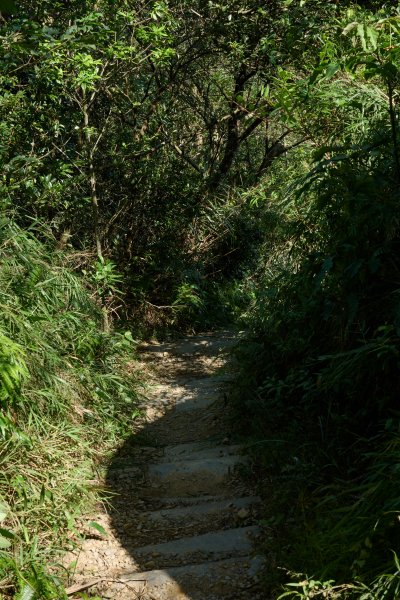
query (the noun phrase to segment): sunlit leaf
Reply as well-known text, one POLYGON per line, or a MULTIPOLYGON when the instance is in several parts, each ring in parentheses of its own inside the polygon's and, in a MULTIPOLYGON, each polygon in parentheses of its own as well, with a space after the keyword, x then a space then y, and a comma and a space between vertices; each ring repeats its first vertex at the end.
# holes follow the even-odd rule
POLYGON ((33 600, 35 596, 35 591, 30 585, 26 583, 23 587, 19 594, 17 595, 15 600, 33 600))
POLYGON ((5 538, 0 535, 0 549, 6 549, 10 547, 11 545, 11 541, 5 538))
POLYGON ((106 530, 105 530, 103 526, 96 522, 92 521, 88 523, 88 525, 96 530, 103 535, 106 536, 108 535, 106 530))

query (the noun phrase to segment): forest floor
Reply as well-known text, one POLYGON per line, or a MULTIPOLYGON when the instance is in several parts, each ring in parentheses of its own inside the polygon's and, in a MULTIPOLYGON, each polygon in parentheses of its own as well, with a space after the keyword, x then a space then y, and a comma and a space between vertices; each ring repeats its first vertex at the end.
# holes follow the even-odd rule
POLYGON ((96 514, 88 515, 82 526, 83 540, 78 551, 69 555, 68 562, 76 561, 73 580, 68 591, 75 599, 87 594, 99 598, 117 600, 245 600, 263 598, 257 584, 263 561, 256 553, 260 501, 240 475, 247 463, 240 447, 232 443, 228 407, 224 390, 233 376, 234 365, 228 354, 238 339, 230 332, 219 332, 189 337, 169 343, 146 343, 140 347, 142 365, 151 382, 143 406, 143 416, 139 427, 123 445, 108 467, 103 483, 110 494, 109 500, 100 506, 96 514))

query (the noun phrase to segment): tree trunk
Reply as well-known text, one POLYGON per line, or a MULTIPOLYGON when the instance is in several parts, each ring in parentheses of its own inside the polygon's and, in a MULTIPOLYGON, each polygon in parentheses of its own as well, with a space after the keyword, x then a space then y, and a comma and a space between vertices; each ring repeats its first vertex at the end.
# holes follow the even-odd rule
POLYGON ((246 132, 241 136, 239 132, 239 123, 243 115, 242 111, 238 105, 237 97, 244 93, 246 82, 257 72, 254 70, 248 71, 246 65, 242 64, 239 69, 234 81, 234 86, 230 103, 230 113, 227 122, 227 134, 224 152, 222 159, 215 172, 211 175, 208 186, 211 190, 217 188, 223 179, 228 173, 233 163, 241 143, 251 132, 254 129, 261 123, 261 119, 255 119, 253 124, 249 125, 248 132, 246 132))
MULTIPOLYGON (((90 187, 90 193, 93 222, 93 232, 97 255, 100 261, 103 262, 103 252, 99 226, 99 205, 97 191, 97 180, 94 165, 94 149, 92 145, 92 138, 89 127, 90 126, 89 117, 89 107, 87 101, 84 99, 82 107, 85 131, 85 140, 87 163, 90 187)), ((102 305, 101 309, 102 313, 102 328, 105 333, 110 333, 111 327, 110 315, 107 306, 102 298, 102 305)))
POLYGON ((102 246, 99 228, 99 205, 97 193, 97 184, 96 173, 94 168, 93 153, 93 149, 91 145, 91 135, 89 127, 89 110, 88 103, 84 100, 82 108, 83 112, 86 144, 86 152, 88 164, 88 170, 91 194, 91 201, 93 221, 93 232, 97 255, 100 260, 103 260, 102 246))

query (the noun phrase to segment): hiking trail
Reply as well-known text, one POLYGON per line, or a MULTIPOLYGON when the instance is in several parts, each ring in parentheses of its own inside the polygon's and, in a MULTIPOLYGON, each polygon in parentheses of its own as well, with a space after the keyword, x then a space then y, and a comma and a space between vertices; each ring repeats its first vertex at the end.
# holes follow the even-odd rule
POLYGON ((188 337, 167 343, 141 343, 139 350, 145 369, 150 372, 151 384, 144 403, 140 428, 126 441, 108 469, 105 484, 115 495, 89 519, 99 524, 108 535, 88 536, 73 557, 77 562, 71 591, 83 592, 112 600, 255 600, 262 597, 257 582, 257 575, 262 567, 263 559, 254 552, 259 532, 257 520, 261 502, 241 479, 240 472, 247 462, 240 447, 231 443, 227 403, 224 389, 233 376, 229 352, 238 339, 232 332, 218 332, 188 337))

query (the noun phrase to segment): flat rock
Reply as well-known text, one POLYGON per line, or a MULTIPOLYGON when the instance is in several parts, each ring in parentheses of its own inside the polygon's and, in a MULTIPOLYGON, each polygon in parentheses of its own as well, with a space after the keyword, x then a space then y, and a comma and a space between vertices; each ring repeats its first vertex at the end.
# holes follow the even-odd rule
POLYGON ((240 461, 244 460, 242 456, 240 456, 241 447, 238 445, 220 445, 212 444, 209 442, 198 442, 196 443, 189 443, 167 446, 163 449, 164 455, 159 462, 167 462, 185 460, 198 460, 220 458, 230 456, 238 456, 240 461))
POLYGON ((102 592, 102 597, 112 600, 135 600, 139 598, 157 600, 253 600, 264 598, 258 594, 255 586, 257 575, 263 567, 264 562, 261 557, 241 556, 243 557, 217 561, 169 568, 168 570, 157 570, 135 573, 126 573, 120 576, 118 582, 113 584, 102 592))
POLYGON ((160 463, 148 466, 148 479, 150 487, 144 488, 141 495, 153 495, 153 490, 158 489, 157 494, 160 495, 161 488, 164 494, 169 496, 188 495, 213 494, 222 492, 227 489, 229 479, 237 465, 244 460, 243 457, 235 455, 218 458, 202 459, 197 459, 182 461, 160 463))
POLYGON ((260 530, 257 526, 250 526, 207 533, 200 535, 196 535, 158 544, 152 544, 139 548, 135 548, 135 556, 138 562, 145 561, 147 557, 156 560, 158 566, 161 567, 192 562, 198 562, 201 560, 212 561, 228 558, 233 555, 237 557, 243 555, 249 554, 252 550, 254 538, 258 535, 260 530))
POLYGON ((235 511, 245 510, 260 504, 262 499, 253 495, 252 497, 236 498, 227 498, 223 500, 204 502, 183 507, 179 506, 175 508, 169 508, 156 511, 152 511, 146 514, 146 520, 151 521, 160 522, 160 527, 162 523, 192 521, 197 519, 208 518, 216 514, 220 514, 225 515, 235 511))
POLYGON ((142 541, 141 545, 165 542, 188 536, 199 535, 213 531, 224 530, 256 524, 259 517, 260 499, 256 497, 246 497, 242 498, 230 498, 209 502, 202 502, 184 506, 180 503, 170 508, 163 508, 146 513, 138 514, 134 522, 126 527, 126 536, 130 535, 137 541, 142 541))

